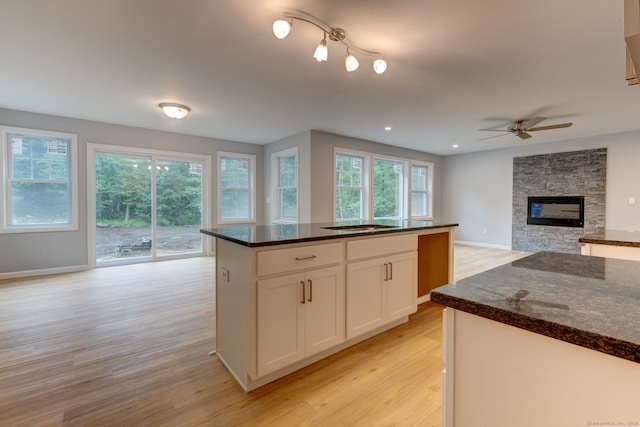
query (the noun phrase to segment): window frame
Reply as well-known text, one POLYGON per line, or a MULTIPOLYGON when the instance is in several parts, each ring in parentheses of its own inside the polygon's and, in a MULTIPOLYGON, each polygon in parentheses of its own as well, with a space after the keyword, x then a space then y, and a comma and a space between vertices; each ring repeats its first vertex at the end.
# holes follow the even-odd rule
POLYGON ((299 161, 298 146, 272 153, 271 156, 271 186, 272 190, 271 201, 271 206, 272 222, 285 224, 288 223, 297 223, 299 216, 299 161), (280 186, 281 171, 280 167, 282 158, 295 157, 295 187, 284 187, 280 186), (296 210, 295 218, 291 219, 282 217, 282 209, 281 190, 284 188, 290 189, 294 188, 296 192, 296 210))
POLYGON ((411 219, 422 220, 433 220, 433 192, 434 162, 418 161, 411 160, 410 165, 411 172, 409 175, 409 181, 410 179, 408 196, 409 210, 408 212, 411 219), (427 209, 426 215, 422 216, 413 216, 412 211, 413 192, 426 193, 427 209), (426 183, 426 190, 413 190, 413 166, 427 168, 426 183))
POLYGON ((372 217, 372 210, 370 206, 372 182, 372 176, 370 172, 371 154, 367 152, 341 148, 334 148, 333 167, 333 216, 335 221, 367 220, 372 217), (337 156, 340 155, 355 157, 360 157, 363 159, 361 183, 361 187, 353 187, 341 186, 341 188, 362 188, 362 198, 360 210, 361 214, 361 218, 343 218, 339 219, 336 217, 337 201, 337 192, 338 188, 337 181, 337 156))
MULTIPOLYGON (((255 223, 256 213, 256 155, 218 151, 217 156, 217 196, 216 211, 218 224, 230 224, 255 223), (248 201, 249 205, 248 208, 249 218, 234 218, 226 219, 222 217, 222 192, 223 192, 221 176, 222 166, 222 158, 240 159, 249 161, 248 193, 249 192, 248 201)), ((232 189, 236 187, 228 187, 227 189, 232 189)), ((236 188, 243 190, 245 188, 236 188)))
POLYGON ((384 220, 399 220, 408 219, 410 212, 410 206, 408 200, 408 190, 410 182, 407 171, 410 163, 408 159, 374 154, 371 154, 372 158, 371 185, 371 200, 375 203, 375 166, 376 160, 398 163, 402 165, 403 170, 400 185, 401 189, 400 198, 400 208, 401 212, 400 216, 392 217, 376 217, 374 211, 374 203, 371 203, 370 208, 370 218, 384 220))
POLYGON ((2 182, 0 189, 0 201, 2 205, 0 211, 0 234, 9 233, 26 233, 49 232, 79 231, 78 157, 78 141, 77 134, 37 129, 4 126, 0 126, 1 137, 0 160, 0 174, 2 182), (36 224, 12 225, 12 197, 11 184, 13 180, 10 176, 11 166, 11 151, 9 147, 9 135, 21 134, 27 136, 69 140, 68 167, 67 186, 69 209, 69 222, 62 224, 36 224))

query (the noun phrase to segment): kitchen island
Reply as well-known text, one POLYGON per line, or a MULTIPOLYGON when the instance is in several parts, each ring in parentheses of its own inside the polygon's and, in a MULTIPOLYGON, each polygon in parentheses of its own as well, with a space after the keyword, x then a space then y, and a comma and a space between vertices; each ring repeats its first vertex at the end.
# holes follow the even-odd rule
POLYGON ((453 231, 456 223, 428 221, 389 221, 382 221, 309 224, 277 224, 266 226, 235 226, 200 230, 205 234, 216 237, 216 354, 246 392, 252 390, 379 333, 405 322, 425 296, 418 294, 419 282, 427 282, 426 299, 430 289, 451 280, 453 268, 453 231))
POLYGON ((541 252, 457 282, 432 290, 430 300, 446 306, 443 329, 443 355, 446 367, 443 373, 443 426, 539 426, 640 425, 640 262, 549 252, 541 252))
POLYGON ((621 230, 604 230, 600 232, 583 236, 579 238, 579 242, 583 244, 581 251, 581 255, 599 256, 603 257, 633 260, 640 261, 640 232, 621 230))

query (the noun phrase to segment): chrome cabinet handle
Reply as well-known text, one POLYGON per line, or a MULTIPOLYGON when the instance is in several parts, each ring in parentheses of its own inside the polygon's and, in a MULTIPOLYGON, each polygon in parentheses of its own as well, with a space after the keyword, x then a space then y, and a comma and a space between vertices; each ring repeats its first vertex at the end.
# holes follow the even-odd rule
POLYGON ((299 302, 302 304, 306 304, 306 290, 305 283, 304 281, 300 281, 300 283, 302 286, 302 300, 299 302))
POLYGON ((314 259, 318 257, 315 255, 311 255, 309 256, 299 257, 295 257, 295 260, 299 261, 304 260, 314 259))
POLYGON ((384 263, 385 271, 385 276, 384 281, 388 281, 389 279, 389 265, 388 263, 384 263))
POLYGON ((312 302, 313 294, 313 284, 312 280, 308 280, 309 284, 309 288, 310 290, 309 295, 308 302, 312 302))
POLYGON ((391 263, 389 263, 390 269, 389 280, 393 280, 393 264, 391 263))

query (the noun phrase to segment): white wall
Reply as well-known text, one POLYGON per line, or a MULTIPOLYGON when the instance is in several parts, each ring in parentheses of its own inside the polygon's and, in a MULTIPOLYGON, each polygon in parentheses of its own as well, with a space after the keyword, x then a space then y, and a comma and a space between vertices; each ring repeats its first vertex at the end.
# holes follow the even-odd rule
POLYGON ((541 144, 534 144, 516 141, 513 148, 494 150, 444 157, 443 192, 443 217, 460 223, 456 233, 456 240, 492 246, 511 247, 512 173, 513 157, 600 148, 607 148, 606 225, 607 229, 640 230, 640 131, 630 132, 541 144), (628 203, 628 197, 635 197, 638 202, 632 206, 628 203))

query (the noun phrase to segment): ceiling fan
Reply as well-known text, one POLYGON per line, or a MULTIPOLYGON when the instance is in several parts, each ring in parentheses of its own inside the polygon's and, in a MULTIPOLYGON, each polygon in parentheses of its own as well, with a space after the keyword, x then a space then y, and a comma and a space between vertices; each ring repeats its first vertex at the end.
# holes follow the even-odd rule
POLYGON ((493 138, 505 135, 510 133, 515 135, 524 140, 533 137, 528 132, 547 130, 570 127, 573 123, 569 122, 546 126, 542 126, 534 127, 539 123, 546 119, 545 117, 532 117, 534 118, 517 120, 513 122, 505 129, 478 129, 481 131, 487 131, 502 132, 502 134, 480 139, 483 140, 493 138))

